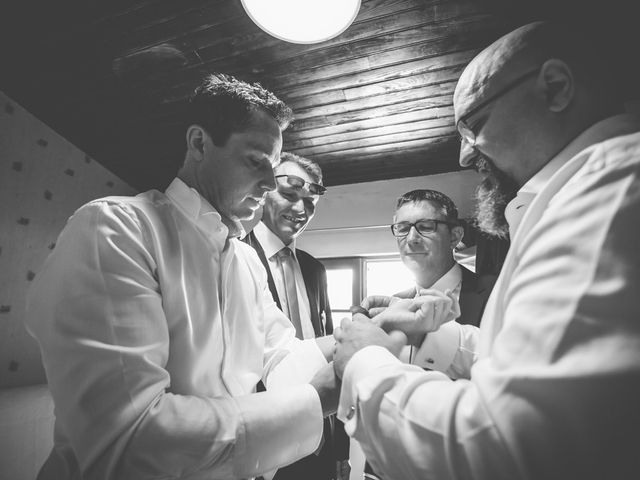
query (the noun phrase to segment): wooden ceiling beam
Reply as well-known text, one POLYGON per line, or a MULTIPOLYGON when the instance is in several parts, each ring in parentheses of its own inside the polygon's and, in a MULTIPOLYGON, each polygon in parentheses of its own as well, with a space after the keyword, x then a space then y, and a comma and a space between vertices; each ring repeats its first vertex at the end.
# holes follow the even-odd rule
MULTIPOLYGON (((320 58, 310 58, 290 59, 272 64, 269 71, 252 71, 249 76, 235 68, 225 68, 220 64, 211 64, 211 71, 219 71, 236 75, 251 81, 259 81, 286 99, 299 98, 307 95, 369 84, 400 77, 408 72, 417 73, 428 71, 430 66, 438 63, 439 56, 464 52, 470 55, 477 51, 474 47, 495 37, 495 29, 478 28, 479 17, 458 19, 446 25, 431 25, 432 32, 421 35, 418 43, 405 43, 398 41, 393 50, 381 52, 385 39, 380 37, 366 47, 354 46, 351 56, 342 51, 338 57, 342 60, 337 63, 327 64, 320 58)), ((187 69, 179 70, 188 83, 175 82, 169 90, 160 83, 154 88, 153 78, 149 78, 145 87, 146 95, 162 98, 164 102, 183 101, 192 92, 193 78, 200 78, 202 74, 201 70, 195 71, 187 69)), ((164 81, 171 82, 171 78, 177 77, 178 71, 166 76, 164 81)))
POLYGON ((387 118, 392 115, 442 107, 452 107, 452 102, 451 95, 444 95, 439 97, 427 98, 416 100, 411 99, 404 102, 366 109, 355 112, 344 112, 339 114, 311 117, 312 118, 296 119, 292 127, 297 131, 311 129, 315 129, 335 125, 342 125, 354 122, 365 121, 372 121, 372 126, 379 126, 383 124, 387 124, 387 118))
POLYGON ((379 148, 401 148, 419 146, 423 146, 429 143, 432 139, 445 136, 448 137, 455 134, 455 128, 452 124, 440 127, 412 130, 390 134, 351 140, 326 144, 317 144, 309 147, 297 148, 290 148, 289 151, 304 156, 325 155, 331 153, 343 153, 352 150, 357 150, 365 154, 379 148))
POLYGON ((283 149, 288 150, 312 147, 318 145, 329 145, 349 141, 380 137, 396 134, 402 132, 412 132, 444 127, 453 127, 454 123, 452 116, 423 120, 417 120, 404 123, 386 125, 378 127, 366 129, 360 129, 350 132, 307 138, 301 138, 295 134, 291 135, 285 132, 285 140, 283 149))

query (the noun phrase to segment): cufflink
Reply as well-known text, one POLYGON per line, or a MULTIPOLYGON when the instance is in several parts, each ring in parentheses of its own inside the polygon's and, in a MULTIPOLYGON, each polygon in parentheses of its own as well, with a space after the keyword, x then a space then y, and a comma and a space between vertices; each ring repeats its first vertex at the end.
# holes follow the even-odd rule
POLYGON ((352 315, 359 314, 365 315, 366 317, 370 318, 370 315, 368 310, 358 305, 353 305, 355 306, 351 306, 349 310, 352 315))
POLYGON ((347 420, 349 420, 353 418, 355 414, 356 410, 356 407, 352 405, 349 408, 349 410, 346 416, 347 420))

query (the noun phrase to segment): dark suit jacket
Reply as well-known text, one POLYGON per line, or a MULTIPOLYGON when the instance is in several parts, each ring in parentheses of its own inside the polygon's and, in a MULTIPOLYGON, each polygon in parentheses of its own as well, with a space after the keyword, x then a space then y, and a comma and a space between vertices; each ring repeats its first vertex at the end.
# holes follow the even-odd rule
MULTIPOLYGON (((333 328, 332 319, 327 290, 326 271, 322 263, 306 252, 296 248, 296 254, 305 284, 310 307, 311 319, 316 337, 322 336, 333 333, 333 328), (324 313, 326 320, 326 324, 322 320, 322 314, 324 313)), ((261 261, 265 267, 267 274, 269 288, 278 307, 282 308, 273 277, 269 268, 268 262, 263 249, 252 231, 242 240, 255 249, 261 261)))
MULTIPOLYGON (((279 469, 274 480, 328 480, 335 477, 336 461, 348 458, 349 454, 349 439, 344 431, 343 424, 332 417, 325 419, 324 444, 319 455, 312 454, 289 466, 279 469)), ((327 290, 326 270, 322 263, 303 250, 296 249, 296 254, 305 284, 310 307, 311 319, 316 337, 322 336, 333 333, 333 324, 327 290), (324 313, 325 322, 321 321, 324 313)), ((269 266, 263 249, 252 231, 243 240, 255 249, 266 270, 269 288, 277 305, 281 309, 281 304, 269 266)))
MULTIPOLYGON (((461 315, 455 320, 461 324, 470 324, 479 327, 483 312, 496 279, 494 275, 485 275, 479 276, 462 266, 462 282, 459 300, 461 315)), ((402 298, 413 298, 416 293, 415 287, 393 295, 402 298)))

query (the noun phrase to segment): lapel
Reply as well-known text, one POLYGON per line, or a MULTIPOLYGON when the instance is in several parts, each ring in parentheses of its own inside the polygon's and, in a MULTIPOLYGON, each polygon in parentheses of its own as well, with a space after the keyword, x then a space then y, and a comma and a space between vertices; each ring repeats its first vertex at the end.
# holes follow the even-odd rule
POLYGON ((479 326, 490 289, 485 283, 482 278, 477 275, 466 268, 462 267, 462 282, 459 300, 461 313, 460 317, 457 320, 458 323, 479 326))
POLYGON ((281 304, 277 292, 275 284, 264 250, 260 244, 255 236, 254 232, 252 231, 242 240, 256 250, 258 256, 266 271, 267 275, 268 286, 274 300, 277 304, 278 308, 282 310, 281 304))
POLYGON ((305 285, 310 308, 311 320, 316 337, 324 335, 322 323, 319 317, 319 312, 324 309, 324 305, 319 305, 320 291, 318 268, 314 265, 315 260, 305 252, 296 248, 296 256, 298 260, 305 285))

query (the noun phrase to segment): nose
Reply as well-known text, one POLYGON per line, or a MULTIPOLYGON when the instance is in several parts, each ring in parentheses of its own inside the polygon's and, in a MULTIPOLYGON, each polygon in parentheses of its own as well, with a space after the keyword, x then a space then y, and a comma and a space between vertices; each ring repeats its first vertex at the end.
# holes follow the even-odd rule
POLYGON ((273 169, 271 168, 265 168, 264 174, 260 182, 259 187, 266 193, 275 190, 276 186, 276 182, 273 169))
POLYGON ((408 233, 406 238, 409 243, 421 240, 421 235, 419 234, 415 225, 412 225, 408 233))
POLYGON ((477 151, 466 141, 463 139, 461 142, 460 150, 459 163, 462 167, 468 167, 474 165, 474 159, 477 155, 477 151))
POLYGON ((302 198, 299 197, 295 199, 297 200, 291 201, 290 199, 291 206, 291 210, 297 213, 301 213, 304 212, 304 203, 302 198))

